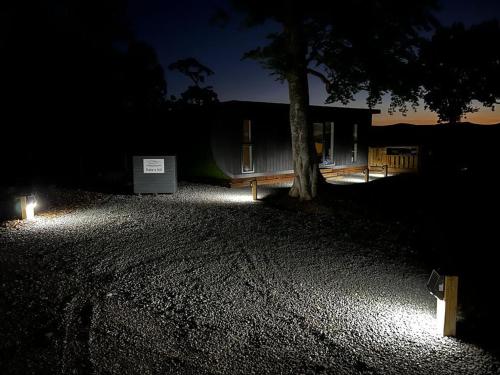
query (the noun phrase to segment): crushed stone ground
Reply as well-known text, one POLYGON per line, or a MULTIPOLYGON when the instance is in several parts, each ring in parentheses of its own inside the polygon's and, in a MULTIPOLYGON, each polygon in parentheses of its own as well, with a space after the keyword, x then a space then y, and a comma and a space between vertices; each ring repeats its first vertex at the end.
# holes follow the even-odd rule
POLYGON ((249 189, 231 189, 195 184, 182 184, 179 192, 173 195, 141 196, 114 195, 71 211, 37 217, 34 221, 0 229, 0 315, 0 373, 5 374, 22 373, 175 374, 500 374, 498 360, 479 347, 454 338, 442 338, 436 335, 434 324, 435 300, 425 289, 427 272, 407 260, 398 244, 390 241, 358 241, 345 226, 362 224, 340 221, 333 215, 292 212, 271 207, 261 202, 252 202, 249 189))

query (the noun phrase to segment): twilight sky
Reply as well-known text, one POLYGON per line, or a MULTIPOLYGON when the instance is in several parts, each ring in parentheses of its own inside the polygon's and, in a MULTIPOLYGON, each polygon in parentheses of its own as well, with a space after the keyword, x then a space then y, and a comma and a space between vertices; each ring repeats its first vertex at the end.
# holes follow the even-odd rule
MULTIPOLYGON (((272 24, 250 29, 241 28, 236 18, 224 29, 209 24, 209 20, 215 6, 225 4, 225 0, 187 0, 179 1, 145 0, 129 0, 129 14, 136 38, 147 42, 156 49, 159 60, 165 69, 169 95, 181 93, 190 83, 184 76, 166 69, 169 64, 181 58, 194 57, 212 69, 216 73, 208 81, 218 94, 221 101, 232 100, 244 100, 288 103, 287 85, 279 83, 254 60, 241 60, 242 55, 249 50, 265 43, 265 37, 273 28, 272 24)), ((442 10, 437 15, 441 22, 448 24, 459 21, 469 24, 500 17, 500 0, 441 0, 442 10)), ((386 102, 379 107, 382 111, 381 115, 374 116, 374 124, 382 125, 403 122, 418 124, 432 124, 436 122, 436 117, 433 113, 420 108, 417 113, 411 112, 405 118, 398 114, 388 115, 386 102)), ((493 112, 487 108, 469 116, 465 120, 478 123, 500 123, 500 108, 493 112)), ((310 78, 310 90, 311 104, 323 105, 326 95, 322 84, 314 78, 310 78)), ((362 92, 349 107, 367 107, 362 92)))

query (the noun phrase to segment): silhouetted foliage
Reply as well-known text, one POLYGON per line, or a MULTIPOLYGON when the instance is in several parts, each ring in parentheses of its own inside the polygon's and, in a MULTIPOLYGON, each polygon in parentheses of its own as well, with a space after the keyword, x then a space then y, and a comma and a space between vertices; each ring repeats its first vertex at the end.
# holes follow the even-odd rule
POLYGON ((388 0, 370 1, 356 0, 341 2, 313 0, 304 1, 232 0, 233 6, 246 15, 246 26, 256 26, 270 20, 279 24, 282 30, 268 36, 269 44, 249 52, 246 57, 257 59, 280 80, 288 82, 290 102, 290 119, 292 134, 295 180, 289 195, 303 199, 311 199, 316 197, 320 175, 313 147, 311 129, 308 125, 307 111, 309 103, 308 73, 318 77, 325 83, 328 103, 339 101, 346 105, 356 93, 365 89, 368 93, 368 105, 375 106, 386 92, 392 94, 392 109, 399 108, 403 111, 407 110, 406 103, 418 104, 419 85, 414 74, 418 69, 416 48, 421 40, 421 29, 429 29, 434 20, 430 12, 435 6, 436 0, 422 0, 407 2, 388 0))
POLYGON ((212 86, 207 86, 203 87, 199 84, 205 83, 206 79, 215 73, 211 69, 202 64, 194 58, 185 58, 177 61, 169 65, 169 69, 173 71, 177 71, 191 79, 194 85, 189 86, 186 91, 181 94, 181 98, 179 100, 172 96, 172 101, 182 105, 183 104, 197 105, 201 106, 213 104, 218 102, 218 97, 212 86))
POLYGON ((190 86, 186 91, 181 94, 181 99, 184 103, 198 105, 208 105, 213 104, 218 102, 218 97, 211 86, 203 87, 194 86, 190 86))
POLYGON ((165 102, 166 88, 166 83, 162 66, 158 62, 156 54, 153 48, 143 42, 131 41, 126 52, 120 54, 118 61, 119 66, 113 72, 116 82, 116 86, 117 90, 113 96, 120 101, 118 108, 126 113, 134 113, 140 116, 151 115, 160 109, 165 102))
POLYGON ((0 100, 3 108, 8 109, 1 114, 9 117, 9 126, 18 125, 32 129, 33 137, 51 141, 62 137, 73 142, 60 142, 58 145, 84 143, 80 136, 95 140, 104 139, 107 132, 111 138, 121 124, 120 120, 127 117, 124 112, 148 110, 165 96, 165 82, 153 51, 144 44, 133 41, 126 19, 126 0, 99 1, 95 0, 75 0, 61 1, 50 1, 10 2, 0 4, 1 27, 0 52, 0 100), (81 135, 71 137, 75 131, 81 135))
POLYGON ((199 62, 194 58, 185 58, 177 61, 169 65, 169 69, 178 71, 183 74, 190 78, 197 87, 200 83, 204 83, 207 77, 213 75, 214 73, 212 70, 199 62))
POLYGON ((111 46, 114 41, 127 39, 128 33, 123 17, 125 10, 119 2, 77 1, 49 1, 24 3, 12 2, 2 6, 2 12, 8 21, 3 33, 1 72, 3 80, 7 85, 2 85, 3 99, 10 98, 15 102, 26 103, 27 99, 35 104, 41 100, 47 105, 62 105, 51 100, 57 98, 67 104, 76 104, 85 99, 87 108, 90 101, 98 101, 103 93, 104 77, 110 67, 109 62, 112 58, 111 46))
POLYGON ((437 113, 440 122, 456 123, 467 114, 475 112, 479 109, 473 105, 473 100, 493 109, 500 99, 500 29, 498 21, 491 21, 467 28, 462 24, 458 23, 448 27, 441 27, 437 29, 431 40, 424 44, 421 51, 424 98, 426 107, 437 113))
POLYGON ((127 181, 123 171, 127 163, 124 153, 153 142, 161 143, 159 136, 152 137, 153 130, 147 131, 160 119, 166 87, 162 70, 151 47, 134 40, 126 19, 126 0, 56 0, 32 1, 2 1, 0 9, 0 122, 2 129, 0 140, 0 169, 4 170, 4 184, 43 182, 73 184, 89 186, 100 181, 127 181), (141 131, 128 130, 130 126, 141 127, 141 131))

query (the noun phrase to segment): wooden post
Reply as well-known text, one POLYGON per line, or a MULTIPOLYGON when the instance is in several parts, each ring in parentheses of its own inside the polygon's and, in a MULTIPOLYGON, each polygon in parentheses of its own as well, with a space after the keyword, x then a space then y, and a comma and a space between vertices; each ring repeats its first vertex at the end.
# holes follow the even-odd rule
POLYGON ((22 196, 18 199, 20 199, 21 213, 21 217, 23 220, 27 219, 27 198, 26 196, 22 196))
POLYGON ((388 165, 383 165, 384 178, 385 177, 389 176, 388 175, 388 165))
POLYGON ((24 220, 30 220, 34 218, 34 206, 33 204, 29 204, 28 201, 27 196, 23 196, 19 197, 21 209, 21 218, 24 220))
POLYGON ((369 168, 367 168, 364 170, 365 176, 365 182, 368 183, 369 181, 369 168))
POLYGON ((257 199, 257 181, 256 179, 251 181, 252 196, 254 201, 258 200, 257 199))
POLYGON ((437 323, 438 333, 444 336, 456 336, 457 303, 458 301, 458 276, 445 276, 444 291, 444 300, 437 299, 437 323))

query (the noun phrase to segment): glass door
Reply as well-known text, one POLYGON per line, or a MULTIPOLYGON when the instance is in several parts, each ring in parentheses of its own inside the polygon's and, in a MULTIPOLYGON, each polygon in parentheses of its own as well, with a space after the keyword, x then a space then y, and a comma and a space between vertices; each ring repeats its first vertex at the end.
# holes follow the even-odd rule
POLYGON ((334 139, 334 122, 327 122, 323 123, 313 123, 313 140, 317 157, 319 162, 320 166, 330 166, 334 165, 334 155, 333 151, 334 139))

